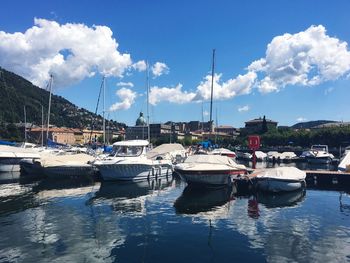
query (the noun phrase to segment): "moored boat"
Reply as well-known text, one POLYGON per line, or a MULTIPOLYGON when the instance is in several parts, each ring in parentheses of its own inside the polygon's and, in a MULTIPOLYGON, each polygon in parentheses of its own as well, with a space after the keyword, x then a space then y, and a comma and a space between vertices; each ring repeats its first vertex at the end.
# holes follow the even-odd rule
POLYGON ((264 191, 273 192, 283 192, 294 191, 299 189, 305 186, 305 182, 306 174, 305 172, 294 167, 278 167, 276 168, 266 169, 255 172, 251 176, 255 177, 256 183, 257 188, 264 191))
POLYGON ((220 186, 231 184, 233 180, 242 175, 246 174, 247 171, 245 165, 239 165, 230 158, 226 156, 216 155, 192 155, 187 158, 184 163, 176 165, 174 169, 177 174, 185 181, 189 184, 197 185, 220 186))
POLYGON ((327 164, 331 163, 334 158, 334 156, 328 152, 328 146, 326 145, 312 145, 310 150, 308 151, 303 152, 301 156, 299 157, 306 159, 309 163, 314 164, 327 164))
POLYGON ((30 149, 23 148, 12 146, 0 145, 0 172, 16 172, 20 171, 20 161, 25 158, 32 158, 30 159, 40 158, 40 156, 37 152, 30 149))
MULTIPOLYGON (((144 140, 130 140, 126 141, 117 142, 113 145, 114 149, 112 156, 101 160, 97 160, 93 163, 99 170, 104 181, 133 181, 144 180, 163 177, 172 176, 174 159, 172 154, 171 143, 167 149, 167 153, 161 148, 157 153, 157 148, 153 149, 147 157, 147 151, 148 141, 144 140)), ((175 152, 179 150, 178 144, 173 144, 173 149, 175 152)))

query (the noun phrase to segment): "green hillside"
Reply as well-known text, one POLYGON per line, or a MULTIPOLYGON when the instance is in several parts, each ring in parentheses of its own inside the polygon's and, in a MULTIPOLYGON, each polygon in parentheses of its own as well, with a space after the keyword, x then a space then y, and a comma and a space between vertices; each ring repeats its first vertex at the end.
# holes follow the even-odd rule
MULTIPOLYGON (((47 113, 49 97, 49 92, 34 85, 27 80, 19 76, 0 67, 0 124, 2 128, 0 131, 0 138, 6 139, 6 136, 3 131, 5 126, 14 123, 24 122, 24 105, 26 105, 27 118, 27 122, 36 125, 41 125, 42 114, 41 105, 44 107, 44 118, 47 119, 47 113)), ((51 113, 50 118, 50 123, 59 127, 82 128, 90 128, 93 118, 95 121, 94 129, 102 129, 103 118, 85 109, 78 107, 62 97, 56 95, 52 95, 51 113)), ((125 124, 110 120, 108 123, 110 130, 117 130, 122 127, 125 127, 125 124)))

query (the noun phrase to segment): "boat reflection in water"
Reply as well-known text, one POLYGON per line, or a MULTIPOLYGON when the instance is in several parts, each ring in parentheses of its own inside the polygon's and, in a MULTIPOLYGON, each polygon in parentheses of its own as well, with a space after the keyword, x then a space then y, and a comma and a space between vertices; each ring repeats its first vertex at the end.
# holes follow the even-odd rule
POLYGON ((16 171, 12 172, 0 172, 0 184, 13 183, 18 182, 20 178, 20 172, 15 172, 16 171))
MULTIPOLYGON (((227 215, 227 211, 220 211, 224 213, 219 213, 219 210, 226 204, 230 201, 234 199, 234 194, 236 193, 236 189, 234 185, 220 188, 199 188, 188 186, 185 188, 181 196, 175 201, 174 206, 177 214, 189 214, 214 215, 216 219, 218 215, 220 217, 227 215)), ((226 206, 223 210, 227 210, 226 206)))
POLYGON ((134 182, 130 181, 106 182, 102 182, 99 190, 95 194, 95 195, 90 201, 90 203, 97 204, 101 204, 105 203, 109 201, 111 206, 113 207, 113 210, 121 212, 139 213, 143 214, 146 212, 145 203, 147 197, 151 196, 160 190, 164 191, 169 188, 173 184, 174 180, 167 179, 163 178, 158 180, 147 180, 134 182))
POLYGON ((306 192, 305 187, 301 189, 296 191, 288 192, 275 193, 261 192, 257 192, 256 196, 257 202, 262 204, 267 208, 288 207, 292 207, 297 205, 305 199, 305 196, 306 192))

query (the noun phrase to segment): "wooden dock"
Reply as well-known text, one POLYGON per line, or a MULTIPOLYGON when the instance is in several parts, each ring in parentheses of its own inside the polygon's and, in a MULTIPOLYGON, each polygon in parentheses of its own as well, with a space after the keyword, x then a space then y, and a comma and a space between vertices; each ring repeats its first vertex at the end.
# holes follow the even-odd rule
MULTIPOLYGON (((350 173, 348 172, 329 171, 323 170, 305 170, 306 174, 306 182, 307 188, 318 189, 327 189, 331 190, 332 189, 345 190, 350 191, 350 173)), ((255 170, 251 169, 249 174, 239 182, 240 187, 243 189, 250 189, 251 182, 254 181, 256 174, 260 169, 255 170)))

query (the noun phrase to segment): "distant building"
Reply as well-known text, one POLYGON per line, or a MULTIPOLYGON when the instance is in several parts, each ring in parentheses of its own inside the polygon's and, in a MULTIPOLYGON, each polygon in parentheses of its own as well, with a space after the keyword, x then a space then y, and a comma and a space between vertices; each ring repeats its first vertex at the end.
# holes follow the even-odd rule
MULTIPOLYGON (((245 122, 245 130, 249 133, 258 133, 262 131, 263 125, 263 118, 260 117, 260 118, 255 119, 245 122)), ((265 119, 268 130, 272 129, 276 129, 278 122, 269 119, 265 119)))
MULTIPOLYGON (((174 124, 170 125, 164 124, 150 124, 150 135, 151 139, 156 138, 154 139, 165 138, 169 138, 169 141, 173 141, 176 137, 179 132, 179 126, 174 124)), ((148 127, 146 126, 130 126, 132 127, 127 127, 126 132, 126 138, 127 140, 138 139, 147 139, 148 137, 148 127)))
MULTIPOLYGON (((49 134, 48 138, 52 139, 55 142, 65 144, 73 144, 80 143, 83 137, 83 133, 80 129, 66 128, 50 127, 49 130, 49 134)), ((33 140, 31 141, 37 142, 37 143, 41 141, 42 129, 40 128, 33 128, 28 131, 28 133, 29 137, 33 140)), ((45 137, 44 141, 45 143, 47 129, 45 128, 43 133, 44 139, 45 137)))
POLYGON ((215 130, 216 133, 224 133, 237 136, 239 134, 237 129, 232 126, 225 125, 221 125, 215 128, 215 130))

